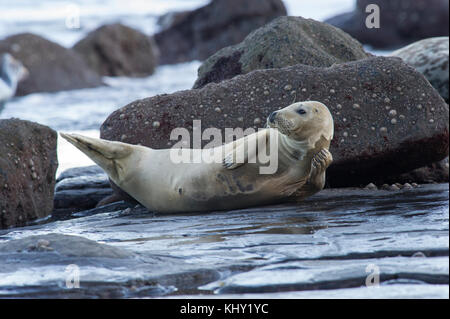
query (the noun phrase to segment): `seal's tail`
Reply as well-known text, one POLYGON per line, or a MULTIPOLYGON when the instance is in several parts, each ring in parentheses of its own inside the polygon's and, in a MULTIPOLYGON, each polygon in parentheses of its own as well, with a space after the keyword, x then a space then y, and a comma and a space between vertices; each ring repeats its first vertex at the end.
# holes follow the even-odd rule
POLYGON ((84 153, 103 169, 104 169, 113 180, 118 179, 118 173, 115 161, 126 157, 134 151, 130 145, 123 143, 88 137, 76 134, 66 134, 60 132, 61 136, 84 153))

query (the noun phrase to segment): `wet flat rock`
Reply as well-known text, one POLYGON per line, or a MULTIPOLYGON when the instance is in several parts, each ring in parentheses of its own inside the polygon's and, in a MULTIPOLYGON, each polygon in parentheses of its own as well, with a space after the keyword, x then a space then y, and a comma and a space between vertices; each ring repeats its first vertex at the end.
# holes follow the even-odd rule
MULTIPOLYGON (((11 296, 22 297, 26 296, 52 297, 71 296, 88 298, 119 297, 200 296, 246 298, 448 298, 448 254, 449 248, 448 207, 449 199, 448 184, 435 184, 394 191, 355 189, 327 189, 297 205, 280 205, 205 214, 154 214, 139 206, 120 209, 112 205, 110 211, 98 210, 98 214, 81 214, 78 218, 0 232, 0 258, 8 262, 0 264, 0 297, 11 296), (48 247, 53 247, 54 240, 40 237, 50 233, 60 235, 61 246, 66 240, 65 235, 74 235, 96 247, 105 245, 126 253, 126 258, 80 255, 76 256, 50 251, 29 248, 36 244, 37 238, 49 241, 48 247), (74 263, 80 267, 80 289, 65 289, 66 266, 74 263), (376 289, 366 287, 368 276, 373 273, 378 268, 380 288, 376 289), (18 246, 28 248, 22 252, 9 248, 26 240, 32 240, 18 246)), ((75 242, 65 242, 74 250, 84 250, 75 242)))
POLYGON ((255 293, 233 294, 202 295, 198 296, 177 295, 176 298, 184 299, 185 298, 204 298, 227 299, 281 299, 279 298, 288 299, 356 299, 425 299, 438 299, 444 296, 449 296, 449 288, 445 285, 390 284, 388 285, 382 285, 374 287, 365 287, 338 289, 321 290, 317 291, 311 290, 303 291, 268 293, 255 293))
POLYGON ((32 236, 7 242, 0 243, 0 253, 17 252, 54 252, 58 254, 69 256, 88 257, 126 258, 131 256, 131 254, 125 250, 102 244, 100 244, 82 237, 57 234, 45 234, 47 235, 32 236))
POLYGON ((93 166, 72 168, 65 171, 59 176, 56 182, 55 189, 53 219, 63 219, 75 212, 92 209, 104 198, 112 194, 108 177, 104 171, 99 167, 95 165, 93 166))

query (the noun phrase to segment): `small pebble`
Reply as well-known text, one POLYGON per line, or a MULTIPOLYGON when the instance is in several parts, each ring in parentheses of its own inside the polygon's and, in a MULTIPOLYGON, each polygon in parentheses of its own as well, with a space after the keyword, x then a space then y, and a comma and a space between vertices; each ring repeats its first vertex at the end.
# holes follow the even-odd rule
POLYGON ((368 183, 370 184, 366 185, 364 189, 372 190, 376 190, 378 189, 376 185, 372 183, 368 183))
POLYGON ((412 189, 413 188, 411 184, 407 183, 406 182, 403 186, 403 189, 412 189))
POLYGON ((397 185, 393 184, 389 187, 389 190, 396 191, 396 190, 400 190, 400 189, 397 185))
POLYGON ((49 246, 50 242, 47 240, 43 239, 39 239, 37 243, 37 246, 40 247, 49 246))

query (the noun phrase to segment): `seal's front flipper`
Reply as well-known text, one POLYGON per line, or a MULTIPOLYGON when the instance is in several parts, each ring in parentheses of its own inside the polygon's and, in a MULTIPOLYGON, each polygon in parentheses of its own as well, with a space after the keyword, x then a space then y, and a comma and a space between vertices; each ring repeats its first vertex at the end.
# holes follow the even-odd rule
POLYGON ((321 171, 325 171, 329 166, 332 163, 333 159, 331 154, 326 148, 322 149, 313 157, 312 162, 312 167, 316 169, 318 172, 321 171))
POLYGON ((325 186, 325 172, 333 160, 331 153, 327 149, 323 148, 313 157, 311 165, 311 171, 309 181, 312 185, 320 190, 325 186))
POLYGON ((92 138, 76 134, 68 134, 60 133, 61 136, 84 153, 103 169, 113 180, 118 181, 120 173, 118 170, 117 160, 124 158, 131 154, 133 152, 133 148, 129 145, 124 143, 104 140, 102 139, 92 138))
POLYGON ((331 163, 333 159, 331 153, 327 149, 323 148, 317 153, 314 156, 311 163, 311 170, 309 176, 306 181, 303 185, 299 184, 300 187, 294 192, 292 196, 294 200, 299 201, 316 193, 323 189, 325 185, 325 174, 326 170, 331 163))

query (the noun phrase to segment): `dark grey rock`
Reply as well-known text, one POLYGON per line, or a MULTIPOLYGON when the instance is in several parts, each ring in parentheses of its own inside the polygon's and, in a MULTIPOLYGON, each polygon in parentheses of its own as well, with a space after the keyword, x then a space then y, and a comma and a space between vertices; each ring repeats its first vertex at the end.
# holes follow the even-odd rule
POLYGON ((449 161, 448 157, 438 162, 432 163, 424 167, 418 168, 406 173, 389 177, 385 182, 391 183, 395 181, 402 183, 411 183, 413 182, 422 184, 427 183, 449 183, 449 161))
POLYGON ((36 35, 28 33, 24 33, 8 37, 0 41, 0 54, 7 52, 20 61, 29 70, 29 75, 26 79, 19 83, 16 94, 20 96, 36 92, 51 92, 76 89, 97 87, 103 84, 101 78, 96 72, 92 71, 77 53, 36 35))
POLYGON ((65 256, 86 257, 124 258, 128 258, 132 256, 132 253, 124 249, 103 244, 78 236, 67 235, 52 233, 51 234, 31 236, 3 243, 0 242, 0 254, 16 252, 20 252, 24 253, 29 252, 54 252, 65 256))
POLYGON ((365 52, 360 43, 341 30, 327 24, 300 17, 279 17, 266 25, 252 32, 239 44, 222 49, 207 59, 200 67, 198 71, 198 78, 193 88, 199 88, 211 82, 216 83, 240 74, 245 74, 254 70, 273 68, 281 68, 298 64, 303 64, 318 67, 328 67, 336 63, 342 63, 366 58, 370 55, 365 52))
POLYGON ((281 0, 214 0, 207 5, 198 9, 182 15, 171 27, 163 30, 155 35, 155 39, 161 53, 160 64, 170 64, 184 62, 194 60, 203 60, 224 47, 238 43, 244 39, 250 32, 267 23, 276 17, 286 15, 286 10, 281 0))
POLYGON ((424 75, 432 85, 440 94, 447 103, 449 102, 449 37, 438 37, 436 38, 431 38, 419 41, 409 45, 396 51, 391 54, 393 56, 399 57, 408 64, 424 75))
POLYGON ((174 26, 184 19, 190 12, 191 11, 171 11, 159 16, 156 23, 162 29, 160 30, 168 29, 174 26))
POLYGON ((363 43, 378 48, 387 48, 400 47, 419 40, 432 37, 445 36, 449 35, 449 0, 404 0, 400 1, 382 0, 356 0, 356 9, 352 12, 341 14, 324 21, 341 29, 363 43), (379 6, 380 10, 380 28, 367 28, 365 23, 367 18, 370 13, 366 13, 366 7, 371 4, 375 4, 379 6))
POLYGON ((106 173, 97 165, 92 165, 90 166, 76 167, 70 168, 60 173, 60 174, 56 180, 56 184, 64 179, 82 176, 100 175, 106 173))
POLYGON ((64 218, 74 212, 86 210, 94 208, 101 200, 113 193, 109 181, 108 177, 100 167, 95 165, 93 166, 72 168, 62 172, 58 179, 55 189, 53 218, 59 219, 64 218))
POLYGON ((117 24, 104 25, 89 33, 86 37, 82 39, 74 45, 73 49, 80 54, 88 65, 100 75, 109 76, 129 76, 138 77, 147 76, 153 74, 158 62, 158 50, 152 38, 132 28, 117 23, 117 24))
POLYGON ((57 191, 54 198, 54 215, 60 210, 73 212, 78 211, 94 208, 102 199, 112 194, 112 190, 108 183, 108 188, 91 188, 87 187, 83 189, 73 189, 57 191))

